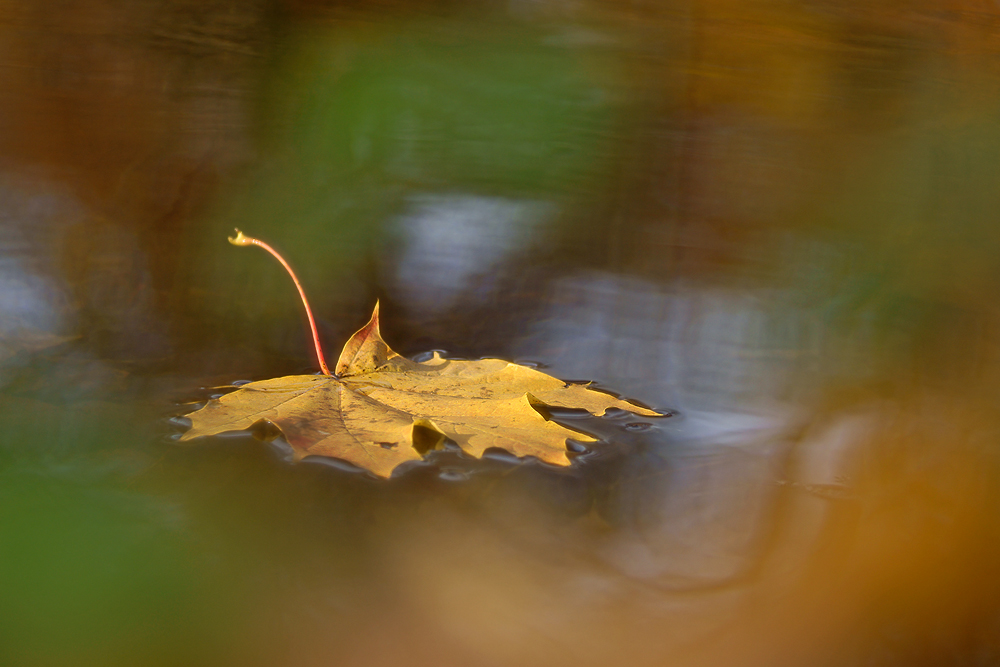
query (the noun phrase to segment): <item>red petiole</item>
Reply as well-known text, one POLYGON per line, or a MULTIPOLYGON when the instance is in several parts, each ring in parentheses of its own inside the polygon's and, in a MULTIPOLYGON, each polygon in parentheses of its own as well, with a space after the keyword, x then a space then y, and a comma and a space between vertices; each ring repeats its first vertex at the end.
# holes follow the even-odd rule
POLYGON ((322 373, 329 376, 333 375, 326 364, 313 315, 304 291, 295 274, 290 266, 279 253, 266 243, 255 238, 244 235, 240 230, 236 229, 237 237, 228 237, 229 242, 238 246, 256 245, 269 253, 279 261, 291 277, 297 289, 306 312, 314 342, 316 354, 322 373))

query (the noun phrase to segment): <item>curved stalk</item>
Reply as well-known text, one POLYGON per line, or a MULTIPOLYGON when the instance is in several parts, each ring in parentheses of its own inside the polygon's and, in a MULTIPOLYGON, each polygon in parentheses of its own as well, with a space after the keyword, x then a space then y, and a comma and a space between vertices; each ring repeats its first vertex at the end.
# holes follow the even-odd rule
POLYGON ((258 239, 244 235, 240 230, 236 229, 236 236, 227 238, 232 245, 240 246, 255 245, 265 250, 278 260, 288 273, 295 284, 306 312, 312 335, 317 359, 323 375, 333 376, 326 364, 320 341, 316 324, 309 304, 303 289, 291 267, 278 252, 266 243, 258 239))

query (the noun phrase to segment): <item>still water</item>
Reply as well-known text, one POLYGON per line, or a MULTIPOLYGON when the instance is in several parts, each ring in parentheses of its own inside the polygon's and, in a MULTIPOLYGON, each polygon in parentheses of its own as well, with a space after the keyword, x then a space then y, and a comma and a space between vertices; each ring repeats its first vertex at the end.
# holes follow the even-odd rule
POLYGON ((1000 8, 972 0, 904 3, 551 0, 499 2, 280 0, 237 2, 72 0, 62 3, 0 4, 0 609, 0 663, 14 665, 281 665, 983 665, 1000 663, 1000 409, 1000 225, 1000 8), (538 363, 563 380, 588 380, 671 415, 660 419, 560 417, 603 438, 563 470, 498 454, 473 462, 447 450, 384 481, 334 465, 288 463, 280 450, 243 433, 180 446, 184 412, 234 382, 316 371, 295 289, 270 257, 225 243, 235 226, 280 248, 300 273, 331 357, 381 299, 384 337, 404 355, 442 348, 455 357, 495 356, 538 363))

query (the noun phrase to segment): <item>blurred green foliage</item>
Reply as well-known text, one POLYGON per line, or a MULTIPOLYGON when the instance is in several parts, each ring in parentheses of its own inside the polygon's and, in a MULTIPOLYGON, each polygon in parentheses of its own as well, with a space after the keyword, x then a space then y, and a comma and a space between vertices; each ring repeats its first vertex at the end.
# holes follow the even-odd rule
MULTIPOLYGON (((365 276, 384 239, 385 222, 405 208, 408 194, 431 192, 457 192, 538 199, 570 205, 593 194, 591 187, 608 168, 617 107, 594 63, 614 60, 611 51, 603 54, 561 44, 549 32, 525 25, 438 17, 433 20, 388 21, 364 27, 334 25, 289 31, 278 46, 258 112, 260 159, 242 181, 229 190, 211 223, 197 228, 203 264, 214 294, 209 308, 229 319, 258 324, 257 334, 267 337, 268 322, 297 316, 298 307, 282 273, 222 244, 234 225, 283 249, 304 281, 321 319, 338 304, 364 301, 365 276)), ((268 345, 298 349, 300 343, 273 339, 268 345)))
MULTIPOLYGON (((996 123, 961 119, 961 101, 953 106, 936 103, 916 104, 907 129, 871 139, 862 160, 842 166, 844 177, 815 202, 815 216, 805 228, 836 250, 839 260, 813 268, 819 280, 802 296, 823 302, 822 317, 825 328, 842 336, 841 344, 853 359, 838 371, 855 377, 876 376, 902 384, 972 377, 982 370, 984 346, 993 315, 982 306, 993 301, 1000 278, 996 260, 1000 253, 1000 232, 995 219, 1000 206, 1000 180, 994 167, 1000 154, 1000 127, 996 123)), ((799 279, 810 271, 800 264, 785 265, 799 279)))
MULTIPOLYGON (((231 650, 222 639, 230 621, 224 616, 235 612, 225 597, 225 589, 210 578, 189 538, 162 502, 139 494, 36 474, 7 472, 0 479, 0 662, 12 665, 96 665, 211 664, 222 649, 231 650)), ((83 471, 74 465, 74 478, 83 471)))
POLYGON ((0 453, 0 664, 26 667, 68 665, 79 667, 234 664, 236 647, 241 660, 246 657, 236 633, 245 632, 246 610, 240 604, 242 589, 235 579, 240 569, 220 559, 206 544, 179 498, 141 488, 137 480, 156 467, 163 455, 161 405, 143 399, 142 379, 118 374, 117 389, 98 364, 56 355, 50 364, 38 364, 29 384, 15 381, 0 389, 0 421, 5 427, 0 453))

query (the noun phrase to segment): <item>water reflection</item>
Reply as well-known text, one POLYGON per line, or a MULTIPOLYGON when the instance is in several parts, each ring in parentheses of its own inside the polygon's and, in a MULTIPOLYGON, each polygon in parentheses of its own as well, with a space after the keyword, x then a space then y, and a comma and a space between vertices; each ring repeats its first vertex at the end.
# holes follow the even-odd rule
POLYGON ((495 276, 500 266, 510 263, 511 254, 529 252, 533 245, 543 241, 554 207, 540 202, 521 201, 463 195, 441 196, 425 195, 410 203, 414 210, 392 224, 400 237, 401 252, 386 265, 392 275, 387 278, 404 305, 418 317, 438 316, 463 300, 488 301, 494 299, 499 288, 495 276), (471 289, 474 295, 462 294, 471 289))
POLYGON ((0 662, 13 664, 524 665, 992 664, 1000 657, 997 448, 999 185, 997 9, 974 1, 877 7, 846 1, 810 3, 519 2, 468 7, 435 1, 97 2, 0 9, 0 126, 0 638, 0 662), (605 437, 563 471, 498 455, 472 462, 449 450, 387 482, 330 466, 294 465, 245 434, 180 449, 170 418, 233 380, 315 370, 294 290, 270 259, 225 244, 234 225, 283 249, 310 292, 327 346, 338 347, 382 298, 385 335, 395 349, 535 359, 562 378, 590 381, 676 415, 648 420, 559 417, 605 437))
MULTIPOLYGON (((74 308, 67 287, 57 276, 53 265, 55 260, 48 251, 48 246, 59 237, 59 231, 80 214, 69 198, 32 187, 28 192, 21 192, 22 184, 15 181, 5 183, 0 198, 3 203, 0 227, 0 247, 4 248, 0 260, 0 366, 15 363, 22 352, 32 353, 71 340, 74 336, 78 314, 74 308)), ((0 369, 0 384, 3 380, 3 373, 0 369)))

